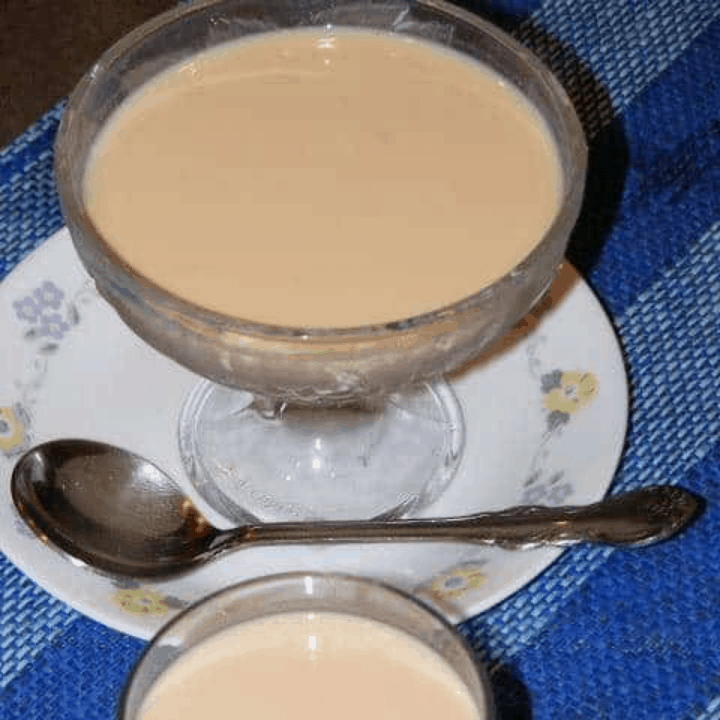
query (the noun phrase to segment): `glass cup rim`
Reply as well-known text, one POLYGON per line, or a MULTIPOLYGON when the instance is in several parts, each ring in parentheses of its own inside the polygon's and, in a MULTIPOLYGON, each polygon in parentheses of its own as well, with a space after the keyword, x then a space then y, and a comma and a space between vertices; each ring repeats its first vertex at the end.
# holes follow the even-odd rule
MULTIPOLYGON (((467 641, 445 617, 432 607, 424 603, 410 593, 377 579, 340 572, 307 571, 299 570, 253 578, 224 588, 202 598, 183 610, 159 630, 144 650, 129 676, 119 703, 118 720, 127 720, 127 707, 138 684, 142 682, 148 671, 146 665, 153 652, 185 624, 190 623, 244 594, 252 596, 294 583, 304 583, 317 581, 369 589, 381 594, 384 599, 393 599, 421 614, 436 623, 449 642, 453 643, 454 651, 461 653, 472 665, 477 683, 473 697, 474 704, 484 712, 483 720, 493 720, 494 710, 491 686, 485 669, 474 655, 467 641)), ((301 612, 305 611, 299 608, 265 612, 229 624, 205 635, 200 642, 211 638, 227 629, 240 626, 255 619, 271 617, 287 612, 301 612)), ((412 634, 393 623, 372 617, 362 611, 344 607, 333 610, 317 609, 316 612, 329 612, 368 619, 407 634, 412 634)), ((442 657, 427 641, 415 635, 416 640, 442 657)), ((172 663, 172 661, 150 683, 151 688, 172 663)), ((465 679, 459 678, 464 686, 465 679)), ((309 602, 313 596, 307 595, 309 602)))
MULTIPOLYGON (((575 148, 578 165, 570 178, 563 169, 561 193, 556 214, 543 235, 520 263, 489 285, 468 296, 446 306, 394 321, 347 327, 303 326, 285 326, 259 322, 225 314, 199 305, 162 287, 125 261, 97 229, 81 199, 70 188, 70 182, 58 182, 58 189, 69 211, 93 237, 96 248, 105 256, 123 283, 141 287, 146 301, 151 301, 160 311, 175 317, 188 317, 229 334, 252 336, 268 340, 299 340, 305 342, 370 338, 417 330, 468 312, 483 304, 486 298, 515 275, 534 265, 536 256, 544 251, 545 240, 556 235, 576 211, 578 196, 583 194, 587 161, 587 144, 582 126, 573 105, 559 81, 538 57, 499 27, 479 16, 443 0, 414 0, 413 5, 433 9, 472 26, 509 50, 529 69, 537 80, 545 84, 559 103, 566 131, 566 141, 575 148)), ((190 4, 176 6, 134 28, 106 50, 79 82, 71 94, 61 120, 55 144, 55 174, 58 181, 63 179, 63 139, 69 132, 69 127, 86 97, 92 92, 100 77, 137 44, 178 20, 224 4, 229 0, 199 0, 190 4)), ((393 3, 386 0, 334 0, 334 6, 374 6, 393 3)), ((424 42, 432 44, 431 40, 420 38, 424 42)), ((534 107, 534 103, 518 89, 534 107)), ((403 5, 411 6, 406 0, 402 0, 403 5)), ((337 27, 355 27, 350 24, 337 27)))

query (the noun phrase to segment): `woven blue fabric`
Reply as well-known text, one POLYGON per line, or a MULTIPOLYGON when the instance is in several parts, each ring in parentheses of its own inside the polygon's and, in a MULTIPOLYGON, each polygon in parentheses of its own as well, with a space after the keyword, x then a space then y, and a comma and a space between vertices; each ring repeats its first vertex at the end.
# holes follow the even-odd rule
POLYGON ((5 557, 0 555, 0 691, 9 684, 32 663, 45 646, 51 643, 77 618, 77 614, 65 604, 49 595, 9 562, 5 557))
MULTIPOLYGON (((660 482, 678 483, 705 497, 708 506, 699 521, 679 538, 658 546, 631 552, 580 546, 568 551, 539 577, 507 600, 459 627, 489 667, 500 720, 557 719, 720 720, 720 477, 720 92, 720 2, 709 0, 481 0, 465 5, 493 17, 552 66, 576 104, 592 144, 586 202, 569 252, 608 310, 623 346, 631 387, 631 413, 627 444, 612 490, 660 482)), ((0 718, 112 719, 129 672, 144 644, 88 620, 50 596, 0 556, 0 718)), ((63 107, 58 105, 0 154, 0 278, 63 224, 52 180, 52 142, 63 107)))
MULTIPOLYGON (((618 320, 618 331, 625 348, 633 394, 632 410, 626 451, 613 486, 614 491, 655 483, 680 482, 681 476, 712 452, 720 438, 720 414, 716 389, 720 375, 720 227, 713 227, 678 264, 642 295, 641 301, 618 320), (687 377, 697 377, 690 385, 687 377)), ((495 658, 506 657, 521 650, 553 619, 556 612, 613 554, 612 550, 595 547, 581 547, 567 552, 563 558, 521 593, 469 624, 474 633, 482 628, 484 651, 495 658)))
POLYGON ((0 717, 52 720, 108 720, 116 715, 121 693, 129 674, 141 655, 144 645, 141 641, 118 633, 82 617, 68 627, 66 631, 44 647, 43 652, 33 662, 1 695, 0 717))
MULTIPOLYGON (((548 608, 536 604, 535 613, 547 621, 520 642, 511 630, 508 643, 489 660, 502 708, 518 702, 517 687, 523 687, 532 704, 532 713, 516 717, 581 719, 633 717, 674 720, 697 718, 720 692, 720 615, 718 611, 720 545, 715 541, 720 527, 720 448, 685 473, 673 478, 707 499, 707 512, 680 540, 644 550, 602 553, 605 561, 578 588, 574 574, 577 565, 569 552, 549 573, 576 586, 548 621, 548 608)), ((492 635, 501 625, 490 622, 490 616, 503 614, 512 623, 513 614, 500 607, 465 624, 463 630, 481 654, 498 643, 492 635)), ((537 585, 549 584, 545 577, 537 585)))
POLYGON ((59 104, 32 126, 29 130, 0 153, 0 280, 19 262, 48 237, 63 227, 62 215, 54 185, 52 170, 52 143, 55 136, 65 102, 59 104))

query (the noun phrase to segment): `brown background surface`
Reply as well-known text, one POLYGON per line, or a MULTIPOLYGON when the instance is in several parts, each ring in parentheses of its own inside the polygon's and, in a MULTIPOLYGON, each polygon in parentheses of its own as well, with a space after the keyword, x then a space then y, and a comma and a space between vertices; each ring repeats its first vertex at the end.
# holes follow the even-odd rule
POLYGON ((0 149, 22 132, 58 100, 68 94, 82 75, 105 49, 135 26, 176 4, 176 0, 0 0, 0 149))

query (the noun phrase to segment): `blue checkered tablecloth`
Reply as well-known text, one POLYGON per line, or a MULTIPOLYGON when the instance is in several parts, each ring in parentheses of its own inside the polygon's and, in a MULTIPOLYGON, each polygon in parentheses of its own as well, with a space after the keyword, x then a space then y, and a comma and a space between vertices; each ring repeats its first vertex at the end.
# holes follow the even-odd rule
MULTIPOLYGON (((570 258, 590 282, 611 316, 623 346, 631 385, 631 414, 627 445, 613 488, 618 489, 660 482, 678 483, 705 497, 708 507, 698 522, 680 538, 636 552, 580 547, 568 551, 532 583, 496 607, 464 623, 460 628, 489 667, 500 720, 601 719, 720 720, 720 213, 720 3, 716 0, 503 0, 480 0, 469 8, 489 15, 542 57, 563 82, 578 109, 592 145, 586 203, 571 245, 570 258)), ((145 644, 88 620, 39 588, 0 554, 0 719, 112 719, 128 675, 145 644)), ((52 178, 52 144, 63 106, 61 102, 0 154, 0 279, 63 224, 52 178)))

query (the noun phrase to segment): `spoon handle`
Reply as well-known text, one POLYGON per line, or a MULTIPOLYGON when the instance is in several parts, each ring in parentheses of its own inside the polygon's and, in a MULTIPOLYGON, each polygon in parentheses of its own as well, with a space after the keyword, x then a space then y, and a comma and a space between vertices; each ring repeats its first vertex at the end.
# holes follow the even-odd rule
POLYGON ((700 510, 700 500, 689 492, 677 487, 657 486, 634 491, 586 506, 553 508, 538 506, 528 506, 455 518, 378 521, 352 521, 293 523, 278 523, 245 527, 222 532, 218 535, 213 554, 249 544, 344 543, 419 541, 470 543, 496 546, 512 550, 551 545, 561 546, 584 542, 623 546, 642 546, 668 538, 687 524, 700 510))

